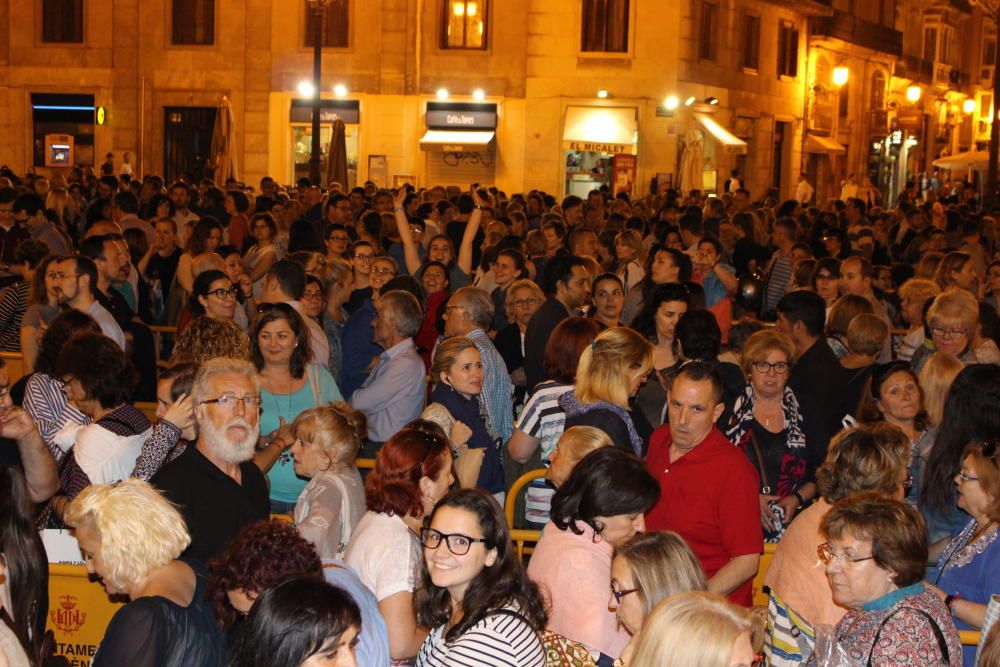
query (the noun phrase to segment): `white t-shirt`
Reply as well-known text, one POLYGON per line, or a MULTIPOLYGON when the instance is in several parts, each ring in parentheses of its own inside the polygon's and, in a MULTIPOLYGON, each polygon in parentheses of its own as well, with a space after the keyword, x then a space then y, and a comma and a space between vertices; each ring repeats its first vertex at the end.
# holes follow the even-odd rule
POLYGON ((344 559, 357 573, 362 582, 375 594, 377 600, 381 601, 399 592, 412 592, 416 590, 421 563, 422 553, 418 538, 398 516, 367 511, 355 529, 345 552, 344 559))
POLYGON ((97 323, 104 335, 114 340, 124 352, 126 344, 124 333, 112 315, 96 299, 84 312, 92 317, 97 323))

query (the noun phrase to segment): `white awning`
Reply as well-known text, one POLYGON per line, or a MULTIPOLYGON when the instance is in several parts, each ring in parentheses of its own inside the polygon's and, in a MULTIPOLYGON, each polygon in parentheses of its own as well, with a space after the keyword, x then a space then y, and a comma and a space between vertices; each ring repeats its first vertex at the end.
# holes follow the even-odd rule
POLYGON ((846 153, 846 148, 841 144, 832 138, 825 136, 813 134, 808 134, 806 139, 805 148, 805 152, 817 154, 842 155, 846 153))
POLYGON ((748 151, 748 146, 745 141, 737 137, 721 125, 714 119, 706 115, 695 113, 695 117, 699 122, 722 146, 727 153, 738 154, 746 154, 748 151))
POLYGON ((614 154, 635 154, 637 126, 635 107, 595 107, 571 106, 567 108, 563 137, 563 149, 568 150, 614 154))
POLYGON ((473 152, 480 151, 492 141, 495 135, 494 131, 428 130, 420 141, 420 148, 425 151, 444 152, 473 152))
POLYGON ((933 161, 932 165, 938 168, 950 170, 958 170, 962 171, 969 170, 983 171, 988 169, 989 161, 989 155, 988 151, 974 151, 972 152, 965 152, 939 158, 933 161))

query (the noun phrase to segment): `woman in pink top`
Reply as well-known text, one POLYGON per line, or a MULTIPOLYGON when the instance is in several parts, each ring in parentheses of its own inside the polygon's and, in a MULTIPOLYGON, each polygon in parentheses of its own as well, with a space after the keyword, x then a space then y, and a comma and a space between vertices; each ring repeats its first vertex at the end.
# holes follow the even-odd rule
POLYGON ((831 443, 825 461, 817 471, 816 478, 820 499, 796 517, 781 540, 765 578, 765 584, 770 590, 765 651, 770 665, 798 665, 812 650, 817 624, 835 626, 847 611, 834 603, 824 566, 817 555, 817 546, 825 541, 820 535, 820 524, 835 502, 852 494, 864 491, 877 491, 902 500, 908 483, 909 440, 900 428, 884 423, 868 427, 858 427, 841 432, 831 443), (792 625, 798 627, 797 639, 792 638, 792 625))
POLYGON ((618 658, 629 640, 629 634, 619 626, 615 613, 609 609, 609 591, 613 549, 644 529, 644 515, 659 499, 659 485, 632 453, 613 447, 605 447, 585 455, 553 497, 551 516, 528 566, 528 576, 539 584, 550 605, 549 629, 614 659, 618 658))

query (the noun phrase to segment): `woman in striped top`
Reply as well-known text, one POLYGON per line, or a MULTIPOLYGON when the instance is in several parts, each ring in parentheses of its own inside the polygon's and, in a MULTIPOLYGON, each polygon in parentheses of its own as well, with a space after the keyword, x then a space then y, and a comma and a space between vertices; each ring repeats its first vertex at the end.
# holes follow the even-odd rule
POLYGON ((507 526, 500 508, 489 494, 473 489, 463 489, 449 494, 437 503, 421 536, 425 560, 422 589, 417 600, 418 619, 421 624, 433 628, 417 655, 417 667, 452 665, 492 667, 545 667, 545 653, 539 633, 545 626, 547 618, 537 586, 529 580, 512 546, 507 526))

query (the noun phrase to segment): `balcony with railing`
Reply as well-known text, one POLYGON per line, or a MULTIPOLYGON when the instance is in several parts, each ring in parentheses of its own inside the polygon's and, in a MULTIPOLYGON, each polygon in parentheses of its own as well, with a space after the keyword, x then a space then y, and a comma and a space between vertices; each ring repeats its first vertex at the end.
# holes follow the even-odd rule
POLYGON ((915 82, 947 89, 959 90, 969 86, 971 82, 971 74, 945 63, 929 61, 915 56, 908 55, 897 61, 894 74, 899 77, 910 79, 915 82))
POLYGON ((902 56, 903 36, 900 31, 865 20, 839 10, 834 10, 832 16, 810 18, 810 30, 812 35, 839 40, 879 52, 897 56, 902 56))

